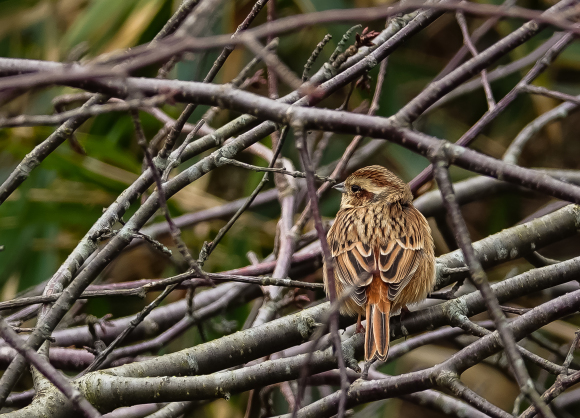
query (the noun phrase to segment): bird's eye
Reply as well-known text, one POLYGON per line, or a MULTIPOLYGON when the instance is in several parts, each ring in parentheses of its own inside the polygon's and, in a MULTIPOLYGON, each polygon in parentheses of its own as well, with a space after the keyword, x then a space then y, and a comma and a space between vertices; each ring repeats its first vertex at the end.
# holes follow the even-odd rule
POLYGON ((356 185, 352 185, 351 187, 351 191, 354 193, 356 193, 362 190, 362 188, 361 187, 356 185))

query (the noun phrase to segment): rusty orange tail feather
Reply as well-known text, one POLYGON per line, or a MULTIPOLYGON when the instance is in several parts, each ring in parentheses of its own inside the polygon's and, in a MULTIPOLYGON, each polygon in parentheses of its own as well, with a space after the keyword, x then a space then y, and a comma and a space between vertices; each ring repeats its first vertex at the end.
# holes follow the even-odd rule
POLYGON ((386 361, 388 353, 390 337, 389 323, 391 304, 387 296, 388 292, 388 285, 381 280, 379 276, 375 276, 367 290, 366 323, 367 321, 365 336, 365 361, 374 360, 386 361))

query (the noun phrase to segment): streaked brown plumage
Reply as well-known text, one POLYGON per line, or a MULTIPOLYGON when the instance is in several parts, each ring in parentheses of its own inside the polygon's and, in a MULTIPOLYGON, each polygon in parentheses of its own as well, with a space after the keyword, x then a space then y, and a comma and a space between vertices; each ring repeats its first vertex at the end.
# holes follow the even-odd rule
MULTIPOLYGON (((334 271, 337 296, 341 296, 346 289, 355 286, 354 290, 341 307, 341 314, 352 315, 365 315, 367 319, 365 338, 365 360, 386 360, 389 346, 389 319, 390 313, 422 300, 431 292, 435 283, 435 264, 433 242, 429 225, 424 217, 412 204, 412 194, 408 186, 394 174, 380 166, 369 166, 356 171, 342 184, 334 186, 343 193, 340 209, 327 238, 331 253, 335 261, 334 271)), ((328 295, 327 277, 324 277, 325 289, 328 295)))

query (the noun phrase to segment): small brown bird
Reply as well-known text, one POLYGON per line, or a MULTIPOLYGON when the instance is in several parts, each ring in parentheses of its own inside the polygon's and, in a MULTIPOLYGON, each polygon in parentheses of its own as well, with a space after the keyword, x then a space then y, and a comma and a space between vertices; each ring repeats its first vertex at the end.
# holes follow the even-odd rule
MULTIPOLYGON (((422 300, 432 291, 435 283, 435 268, 434 247, 430 228, 425 218, 412 204, 412 194, 408 186, 398 177, 383 167, 375 165, 359 169, 343 182, 333 187, 343 193, 339 211, 327 237, 330 250, 335 262, 335 285, 338 298, 345 296, 340 312, 346 315, 358 315, 357 332, 361 330, 361 315, 365 315, 367 320, 365 339, 365 361, 386 360, 389 346, 389 321, 390 313, 422 300)), ((328 296, 328 278, 324 276, 325 289, 328 296)))

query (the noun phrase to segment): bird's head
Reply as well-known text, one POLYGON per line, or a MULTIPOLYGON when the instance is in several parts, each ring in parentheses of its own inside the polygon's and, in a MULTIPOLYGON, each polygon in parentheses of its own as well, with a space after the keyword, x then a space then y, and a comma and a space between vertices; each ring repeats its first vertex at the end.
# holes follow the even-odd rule
POLYGON ((359 169, 348 177, 344 182, 333 187, 343 193, 341 203, 341 209, 354 208, 376 203, 386 204, 399 202, 403 204, 411 203, 413 196, 407 184, 394 174, 382 166, 374 165, 359 169))

